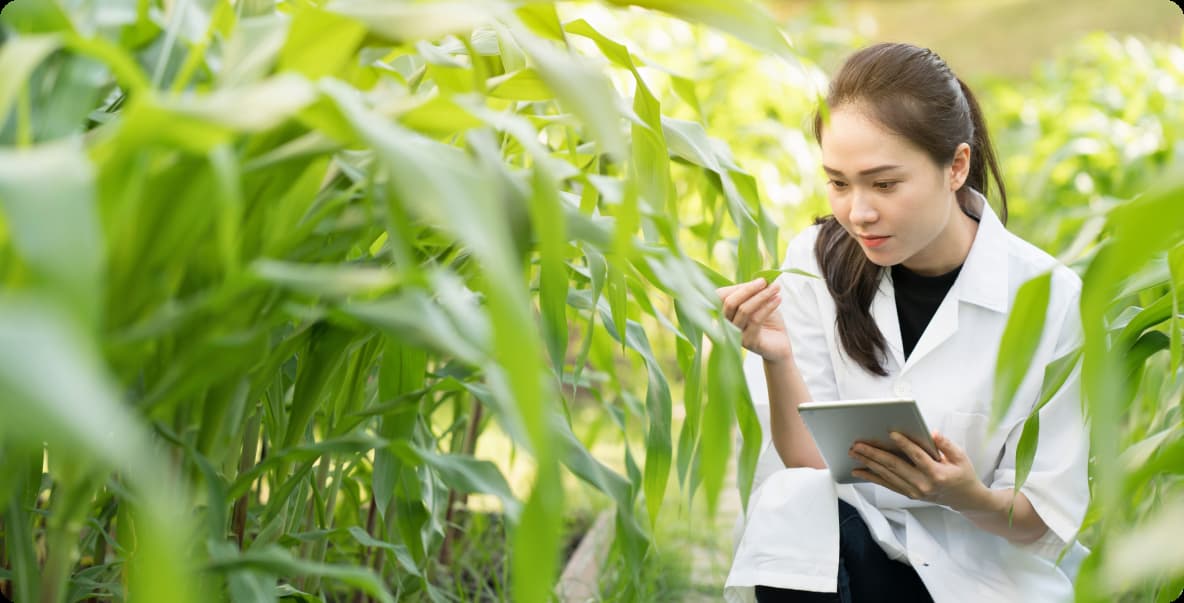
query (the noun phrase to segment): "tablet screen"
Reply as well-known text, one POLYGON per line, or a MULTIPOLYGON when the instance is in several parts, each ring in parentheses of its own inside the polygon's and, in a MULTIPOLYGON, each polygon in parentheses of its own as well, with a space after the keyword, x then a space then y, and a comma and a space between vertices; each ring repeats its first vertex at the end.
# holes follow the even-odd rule
POLYGON ((839 483, 858 483, 867 481, 851 475, 853 470, 864 466, 848 455, 849 448, 859 440, 907 458, 891 439, 889 434, 894 431, 904 434, 936 459, 940 458, 930 432, 914 400, 896 399, 876 399, 802 403, 798 410, 831 472, 834 480, 839 483))

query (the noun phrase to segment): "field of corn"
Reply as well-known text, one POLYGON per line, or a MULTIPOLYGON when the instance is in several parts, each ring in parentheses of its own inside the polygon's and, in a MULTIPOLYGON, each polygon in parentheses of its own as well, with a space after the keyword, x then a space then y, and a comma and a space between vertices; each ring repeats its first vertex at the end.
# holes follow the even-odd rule
MULTIPOLYGON (((599 587, 605 601, 655 600, 652 569, 674 543, 657 537, 676 497, 710 518, 732 480, 747 499, 761 430, 743 378, 738 332, 722 319, 714 289, 780 263, 788 239, 826 209, 817 149, 804 126, 827 84, 823 69, 861 44, 825 10, 779 24, 757 5, 735 0, 610 0, 566 3, 532 0, 15 0, 0 13, 0 591, 14 602, 549 601, 566 556, 594 510, 612 510, 615 534, 599 587)), ((1097 34, 1076 40, 1026 79, 975 82, 1000 151, 1011 200, 1011 228, 1082 274, 1084 347, 1044 371, 1049 392, 1081 361, 1092 443, 1092 504, 1079 538, 1092 550, 1078 578, 1078 601, 1172 601, 1184 583, 1184 46, 1097 34)), ((1010 323, 1000 355, 997 410, 1005 410, 1045 316, 1035 311, 1010 323)), ((1030 465, 1038 423, 1027 422, 1019 456, 1030 465)))

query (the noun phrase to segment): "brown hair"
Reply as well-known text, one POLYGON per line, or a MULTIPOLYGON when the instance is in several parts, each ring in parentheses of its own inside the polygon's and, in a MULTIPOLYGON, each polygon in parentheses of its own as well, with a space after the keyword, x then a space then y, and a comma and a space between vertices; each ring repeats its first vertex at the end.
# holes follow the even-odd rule
MULTIPOLYGON (((858 104, 870 117, 889 130, 903 137, 928 155, 939 166, 950 166, 959 143, 967 142, 971 147, 969 176, 955 195, 963 210, 970 214, 971 198, 967 186, 987 195, 989 175, 999 188, 1002 221, 1007 219, 1006 193, 981 110, 972 92, 937 54, 928 49, 900 43, 883 43, 864 48, 849 57, 831 82, 825 104, 814 116, 813 128, 816 140, 821 144, 824 109, 829 112, 849 104, 858 104)), ((870 373, 887 376, 882 360, 886 357, 887 344, 869 311, 883 268, 868 260, 858 243, 832 215, 817 219, 820 229, 814 251, 836 308, 838 333, 845 352, 870 373)))

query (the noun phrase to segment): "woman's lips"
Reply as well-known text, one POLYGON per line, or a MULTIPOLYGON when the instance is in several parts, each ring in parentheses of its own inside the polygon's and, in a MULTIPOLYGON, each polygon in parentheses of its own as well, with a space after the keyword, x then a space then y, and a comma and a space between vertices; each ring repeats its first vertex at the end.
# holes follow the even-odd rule
POLYGON ((866 247, 873 248, 878 247, 885 243, 890 237, 886 236, 881 236, 859 235, 859 238, 866 247))

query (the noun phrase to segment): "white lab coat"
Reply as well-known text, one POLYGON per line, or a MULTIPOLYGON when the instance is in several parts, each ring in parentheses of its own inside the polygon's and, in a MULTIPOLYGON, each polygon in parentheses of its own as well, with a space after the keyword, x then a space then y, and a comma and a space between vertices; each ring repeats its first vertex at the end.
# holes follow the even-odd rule
MULTIPOLYGON (((885 270, 871 312, 888 343, 887 378, 869 374, 843 352, 835 327, 835 307, 823 281, 789 273, 778 278, 783 290, 782 310, 797 364, 814 400, 914 397, 927 424, 965 449, 983 483, 998 489, 1014 486, 1016 448, 1024 420, 1037 400, 1045 365, 1081 344, 1079 313, 1080 278, 1047 254, 1008 232, 981 195, 974 193, 981 210, 981 223, 963 268, 909 357, 904 359, 890 271, 885 270), (1031 370, 1020 387, 1012 407, 994 432, 987 433, 998 345, 1017 290, 1028 279, 1052 271, 1050 306, 1031 370)), ((1022 547, 981 529, 948 507, 912 500, 874 484, 837 485, 826 470, 784 467, 768 437, 768 397, 760 356, 749 353, 744 368, 765 433, 753 493, 740 524, 732 568, 726 581, 725 598, 731 602, 752 601, 752 587, 756 584, 822 592, 836 592, 838 560, 837 498, 853 504, 889 557, 912 564, 937 603, 988 601, 1071 601, 1077 566, 1087 551, 1074 541, 1088 503, 1087 463, 1088 433, 1081 409, 1079 366, 1040 413, 1040 434, 1031 473, 1021 488, 1049 529, 1039 541, 1022 547), (1070 550, 1058 566, 1058 554, 1068 546, 1070 550)), ((790 242, 785 265, 821 275, 813 251, 818 227, 810 227, 790 242)))

